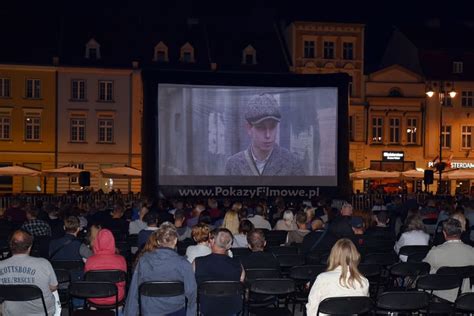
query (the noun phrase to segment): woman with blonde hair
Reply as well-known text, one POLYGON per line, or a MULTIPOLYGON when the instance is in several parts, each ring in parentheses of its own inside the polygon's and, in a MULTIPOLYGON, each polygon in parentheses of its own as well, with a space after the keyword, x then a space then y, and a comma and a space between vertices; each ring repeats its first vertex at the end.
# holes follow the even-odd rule
POLYGON ((306 307, 307 311, 307 315, 317 315, 319 305, 324 299, 332 297, 351 296, 369 296, 369 281, 358 271, 358 265, 360 261, 360 255, 352 241, 348 239, 344 238, 338 240, 332 248, 328 261, 328 267, 326 272, 319 274, 309 293, 308 300, 306 307))
POLYGON ((210 233, 210 229, 208 225, 203 223, 199 223, 193 227, 191 233, 192 237, 196 243, 196 245, 188 246, 186 250, 186 255, 187 260, 191 263, 193 262, 195 258, 208 255, 212 253, 209 243, 210 233))
POLYGON ((234 235, 240 234, 239 233, 239 227, 240 223, 239 219, 238 212, 234 210, 229 210, 225 215, 221 228, 225 228, 229 230, 234 235))
MULTIPOLYGON (((430 240, 430 235, 426 231, 425 225, 423 223, 421 216, 417 214, 406 217, 406 229, 395 244, 394 247, 395 252, 398 254, 400 250, 403 246, 422 245, 428 245, 430 240)), ((400 255, 400 261, 406 262, 408 257, 404 255, 400 255)))

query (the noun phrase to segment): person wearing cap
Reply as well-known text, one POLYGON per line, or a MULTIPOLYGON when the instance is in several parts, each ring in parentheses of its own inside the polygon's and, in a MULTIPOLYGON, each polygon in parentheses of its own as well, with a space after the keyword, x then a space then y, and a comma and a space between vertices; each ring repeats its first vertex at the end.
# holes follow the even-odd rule
POLYGON ((230 157, 227 161, 225 167, 225 175, 251 176, 279 176, 304 175, 304 170, 303 165, 299 159, 288 150, 279 146, 276 142, 281 116, 278 104, 274 97, 269 94, 260 94, 251 98, 247 106, 245 114, 247 134, 250 136, 250 144, 248 148, 230 157))

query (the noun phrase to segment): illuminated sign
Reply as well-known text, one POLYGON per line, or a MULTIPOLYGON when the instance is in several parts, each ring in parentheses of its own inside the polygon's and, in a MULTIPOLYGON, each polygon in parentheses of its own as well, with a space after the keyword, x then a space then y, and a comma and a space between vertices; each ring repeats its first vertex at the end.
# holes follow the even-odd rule
POLYGON ((383 151, 382 154, 382 160, 385 161, 403 161, 404 159, 404 152, 394 151, 383 151))
MULTIPOLYGON (((453 161, 449 163, 448 162, 447 167, 454 169, 474 169, 474 162, 467 162, 457 161, 453 161)), ((434 168, 436 164, 435 162, 431 161, 428 162, 428 167, 430 168, 434 168)))

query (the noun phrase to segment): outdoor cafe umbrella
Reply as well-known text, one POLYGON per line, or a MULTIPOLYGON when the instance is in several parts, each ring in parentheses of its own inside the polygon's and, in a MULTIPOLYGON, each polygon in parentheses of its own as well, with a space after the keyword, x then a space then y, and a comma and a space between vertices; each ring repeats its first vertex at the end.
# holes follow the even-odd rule
POLYGON ((424 171, 421 171, 414 169, 410 170, 408 170, 401 173, 404 179, 416 179, 416 180, 420 179, 424 179, 424 171))
POLYGON ((474 179, 474 170, 460 169, 456 169, 458 170, 455 170, 443 173, 442 175, 446 175, 446 177, 450 180, 465 180, 474 179))
POLYGON ((358 179, 375 179, 396 178, 400 178, 400 172, 396 171, 384 171, 372 170, 369 169, 365 170, 354 172, 350 174, 350 178, 355 180, 358 179))
POLYGON ((126 166, 122 166, 124 167, 114 167, 101 169, 100 173, 103 177, 108 178, 120 178, 124 179, 141 178, 142 173, 141 170, 126 166))
POLYGON ((69 166, 65 166, 60 168, 54 169, 43 170, 43 175, 49 177, 67 177, 78 176, 80 172, 84 171, 85 170, 74 167, 69 166))
POLYGON ((0 167, 0 176, 36 176, 40 175, 41 172, 37 170, 21 166, 8 166, 4 167, 0 167))

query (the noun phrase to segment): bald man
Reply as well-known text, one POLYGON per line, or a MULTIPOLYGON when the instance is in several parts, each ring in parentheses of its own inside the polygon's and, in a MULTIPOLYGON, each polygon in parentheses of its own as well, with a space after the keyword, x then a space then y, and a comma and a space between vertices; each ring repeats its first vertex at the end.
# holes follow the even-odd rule
MULTIPOLYGON (((33 242, 33 238, 27 231, 17 230, 13 234, 9 242, 10 248, 12 253, 12 257, 0 262, 0 284, 4 285, 23 284, 32 284, 38 286, 42 291, 48 311, 48 315, 53 315, 55 311, 55 300, 52 292, 56 291, 58 284, 55 273, 50 263, 46 259, 31 257, 30 253, 33 242)), ((44 311, 41 299, 25 302, 4 302, 4 315, 44 315, 44 311)))

